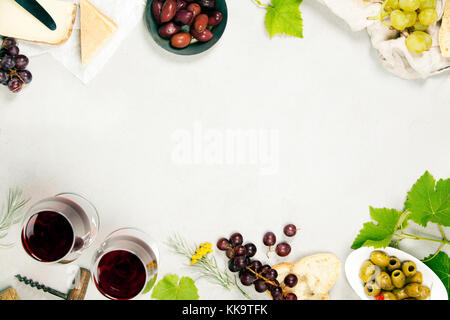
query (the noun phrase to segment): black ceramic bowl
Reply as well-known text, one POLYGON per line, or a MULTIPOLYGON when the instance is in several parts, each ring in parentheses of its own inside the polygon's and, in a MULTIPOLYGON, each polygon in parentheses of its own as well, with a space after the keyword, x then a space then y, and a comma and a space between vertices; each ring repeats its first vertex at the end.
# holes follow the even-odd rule
POLYGON ((165 39, 160 36, 158 32, 159 26, 156 22, 153 16, 152 11, 152 4, 154 0, 148 0, 145 11, 145 17, 147 28, 157 44, 166 50, 179 55, 194 55, 205 51, 209 49, 216 44, 224 32, 226 27, 228 14, 225 0, 216 0, 215 9, 219 11, 223 14, 223 19, 220 24, 216 26, 211 29, 213 36, 209 41, 205 42, 199 42, 199 41, 191 43, 189 46, 180 49, 172 47, 170 43, 170 39, 165 39))

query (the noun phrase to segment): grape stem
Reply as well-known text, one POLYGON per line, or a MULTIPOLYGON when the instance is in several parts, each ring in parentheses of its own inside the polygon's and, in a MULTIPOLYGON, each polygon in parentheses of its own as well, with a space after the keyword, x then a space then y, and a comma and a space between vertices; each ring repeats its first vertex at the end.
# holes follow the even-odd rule
POLYGON ((10 77, 12 80, 13 76, 17 76, 21 82, 21 85, 18 87, 12 90, 12 92, 14 92, 20 90, 23 86, 25 82, 15 70, 9 69, 10 73, 10 77))
POLYGON ((246 269, 252 273, 256 275, 256 277, 257 277, 274 286, 279 286, 276 283, 264 277, 260 274, 255 271, 247 266, 246 269))
POLYGON ((384 0, 382 3, 380 10, 379 15, 375 16, 373 16, 366 18, 369 20, 378 20, 388 27, 388 28, 393 29, 393 26, 387 23, 384 19, 384 18, 390 14, 385 11, 385 7, 387 3, 387 0, 384 0))
POLYGON ((423 240, 441 243, 445 245, 450 245, 450 241, 448 241, 445 237, 442 239, 433 239, 425 237, 423 237, 407 233, 401 231, 397 236, 402 239, 422 240, 423 240))

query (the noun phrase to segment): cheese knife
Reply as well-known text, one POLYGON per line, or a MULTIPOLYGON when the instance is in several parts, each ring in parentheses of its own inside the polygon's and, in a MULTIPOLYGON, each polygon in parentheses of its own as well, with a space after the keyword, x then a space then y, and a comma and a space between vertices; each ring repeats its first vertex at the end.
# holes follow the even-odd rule
POLYGON ((48 12, 35 0, 13 0, 17 3, 27 11, 31 14, 48 28, 53 31, 56 30, 57 27, 55 22, 48 12))

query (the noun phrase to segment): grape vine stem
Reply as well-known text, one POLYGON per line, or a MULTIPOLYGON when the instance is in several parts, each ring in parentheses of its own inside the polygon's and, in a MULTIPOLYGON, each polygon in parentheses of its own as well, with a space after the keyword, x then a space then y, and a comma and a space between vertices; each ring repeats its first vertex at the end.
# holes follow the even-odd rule
POLYGON ((253 0, 253 1, 258 7, 268 9, 268 8, 272 8, 273 7, 272 5, 268 5, 264 4, 260 1, 258 0, 253 0))
POLYGON ((398 237, 402 239, 422 240, 423 240, 441 243, 445 245, 450 245, 450 241, 448 241, 445 237, 442 239, 433 239, 425 237, 423 237, 407 233, 401 231, 400 234, 397 234, 398 237))

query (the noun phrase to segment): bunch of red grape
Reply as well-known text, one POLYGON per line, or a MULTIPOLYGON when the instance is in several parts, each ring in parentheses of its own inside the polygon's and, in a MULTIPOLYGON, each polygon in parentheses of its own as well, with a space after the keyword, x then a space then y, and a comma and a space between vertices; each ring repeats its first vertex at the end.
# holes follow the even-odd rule
MULTIPOLYGON (((253 285, 256 291, 260 293, 269 291, 274 300, 297 300, 297 296, 293 293, 284 292, 277 279, 279 273, 268 264, 263 265, 261 261, 250 259, 256 254, 257 250, 256 246, 252 243, 243 244, 243 236, 239 233, 233 233, 229 239, 221 238, 217 241, 217 246, 219 250, 225 251, 226 256, 229 258, 228 267, 231 272, 239 272, 239 276, 241 283, 245 286, 249 286, 253 285)), ((292 288, 297 284, 298 280, 296 275, 292 274, 288 274, 284 280, 285 286, 292 288)), ((286 242, 277 246, 279 256, 285 256, 290 253, 291 248, 286 242)), ((273 232, 270 236, 264 235, 264 242, 275 244, 277 238, 272 238, 273 232)))
POLYGON ((19 48, 15 39, 11 38, 4 38, 0 50, 0 83, 8 87, 11 92, 16 93, 22 89, 24 85, 30 83, 32 80, 32 73, 26 69, 29 63, 29 59, 25 55, 21 54, 19 48))

